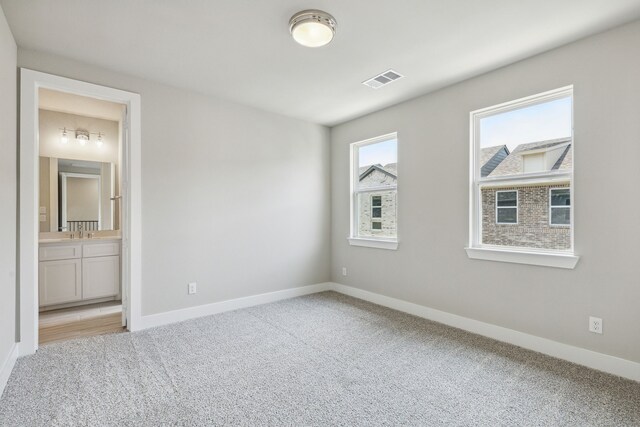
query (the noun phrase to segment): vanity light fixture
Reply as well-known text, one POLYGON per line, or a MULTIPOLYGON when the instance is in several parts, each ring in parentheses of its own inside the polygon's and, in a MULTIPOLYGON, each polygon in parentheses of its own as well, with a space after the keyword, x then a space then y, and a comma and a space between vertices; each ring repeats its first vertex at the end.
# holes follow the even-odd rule
POLYGON ((291 17, 289 23, 289 29, 292 36, 297 43, 307 47, 321 47, 331 42, 336 32, 337 23, 334 17, 326 12, 319 10, 310 9, 298 12, 291 17))
POLYGON ((61 135, 60 142, 63 144, 67 144, 68 142, 68 137, 67 133, 66 128, 63 128, 62 134, 61 135))
POLYGON ((60 129, 61 133, 60 142, 63 144, 67 144, 69 140, 68 132, 75 132, 75 139, 79 144, 83 146, 87 144, 91 139, 91 135, 97 135, 95 142, 98 147, 102 147, 104 143, 104 139, 105 133, 101 132, 91 132, 87 130, 83 129, 68 129, 65 127, 60 129))

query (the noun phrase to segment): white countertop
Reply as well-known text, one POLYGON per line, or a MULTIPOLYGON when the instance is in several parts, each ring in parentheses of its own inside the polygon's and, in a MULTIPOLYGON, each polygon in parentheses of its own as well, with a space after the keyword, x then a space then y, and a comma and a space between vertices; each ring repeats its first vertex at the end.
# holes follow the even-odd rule
POLYGON ((68 237, 54 238, 50 238, 40 239, 39 242, 41 244, 56 243, 89 243, 94 242, 105 241, 122 240, 121 236, 98 236, 90 238, 85 237, 80 239, 81 238, 76 238, 72 239, 68 237))

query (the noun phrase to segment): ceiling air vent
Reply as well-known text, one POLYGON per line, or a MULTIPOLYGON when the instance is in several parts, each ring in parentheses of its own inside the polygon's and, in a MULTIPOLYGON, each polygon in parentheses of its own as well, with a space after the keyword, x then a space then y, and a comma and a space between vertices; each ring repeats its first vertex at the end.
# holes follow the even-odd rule
POLYGON ((372 88, 377 89, 399 79, 404 76, 393 70, 388 70, 374 77, 363 82, 363 84, 372 88))

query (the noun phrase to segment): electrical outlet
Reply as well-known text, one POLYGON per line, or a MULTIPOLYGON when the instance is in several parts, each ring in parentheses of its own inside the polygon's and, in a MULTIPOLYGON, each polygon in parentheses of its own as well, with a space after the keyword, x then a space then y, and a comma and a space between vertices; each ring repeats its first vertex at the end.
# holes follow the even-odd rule
POLYGON ((346 267, 342 267, 342 274, 343 276, 347 276, 347 269, 346 267))
POLYGON ((197 284, 196 282, 192 282, 188 284, 188 294, 196 294, 197 292, 197 284))
POLYGON ((590 316, 589 319, 589 331, 594 333, 601 334, 603 333, 603 322, 601 318, 590 316))

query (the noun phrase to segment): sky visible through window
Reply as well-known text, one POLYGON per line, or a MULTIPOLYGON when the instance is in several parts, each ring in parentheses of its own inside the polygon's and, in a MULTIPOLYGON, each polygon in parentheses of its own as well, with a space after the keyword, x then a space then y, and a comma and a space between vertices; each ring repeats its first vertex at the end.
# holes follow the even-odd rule
POLYGON ((358 161, 359 167, 362 167, 377 164, 384 166, 388 164, 397 162, 397 140, 394 139, 359 147, 358 151, 359 157, 358 161))
POLYGON ((548 140, 572 136, 572 97, 567 97, 495 115, 481 119, 480 124, 480 142, 481 148, 502 145, 506 145, 511 152, 518 144, 548 140))

